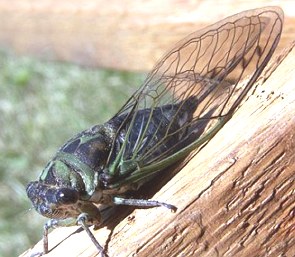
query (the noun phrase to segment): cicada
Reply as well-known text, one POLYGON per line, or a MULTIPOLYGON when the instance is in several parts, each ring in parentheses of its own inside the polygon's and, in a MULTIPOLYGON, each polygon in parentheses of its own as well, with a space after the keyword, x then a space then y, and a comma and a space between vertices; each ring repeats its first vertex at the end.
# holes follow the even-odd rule
POLYGON ((154 67, 140 88, 136 90, 123 107, 106 123, 94 126, 78 134, 65 143, 48 163, 37 181, 30 182, 27 187, 27 194, 36 210, 50 219, 44 227, 44 253, 48 253, 48 229, 53 227, 79 225, 84 228, 99 251, 103 253, 103 249, 89 229, 91 225, 101 224, 101 215, 98 206, 126 205, 152 207, 162 206, 175 211, 176 206, 155 200, 137 199, 129 199, 124 196, 126 192, 136 190, 145 183, 161 173, 166 168, 185 158, 194 150, 198 149, 214 136, 232 116, 267 64, 276 48, 280 38, 283 24, 283 11, 277 7, 267 7, 242 12, 229 17, 199 31, 192 33, 176 44, 154 67))

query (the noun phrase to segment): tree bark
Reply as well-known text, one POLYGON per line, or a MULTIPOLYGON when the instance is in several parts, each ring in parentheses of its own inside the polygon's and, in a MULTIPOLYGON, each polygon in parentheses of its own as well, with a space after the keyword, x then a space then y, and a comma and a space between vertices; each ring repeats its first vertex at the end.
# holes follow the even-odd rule
MULTIPOLYGON (((257 85, 255 91, 236 112, 233 117, 186 166, 153 196, 154 199, 175 205, 178 209, 176 213, 172 213, 164 208, 137 209, 128 214, 124 209, 106 222, 107 226, 94 231, 94 235, 107 251, 109 256, 156 256, 160 257, 175 256, 295 256, 295 250, 295 149, 295 140, 294 136, 295 120, 295 47, 284 60, 283 55, 274 62, 269 71, 282 61, 278 68, 270 75, 270 72, 264 73, 264 79, 271 75, 262 85, 257 85)), ((50 249, 54 248, 47 256, 97 256, 97 250, 84 231, 71 234, 77 227, 57 229, 49 236, 50 249)), ((42 250, 42 242, 33 247, 21 256, 28 256, 34 252, 42 250)))
MULTIPOLYGON (((93 67, 104 67, 123 70, 144 71, 149 71, 160 57, 178 41, 190 33, 232 15, 245 10, 270 5, 268 0, 247 1, 241 0, 220 1, 216 0, 204 1, 173 0, 167 1, 158 1, 154 0, 148 1, 91 0, 83 1, 66 1, 44 0, 40 1, 24 0, 14 0, 12 1, 0 1, 0 47, 11 50, 19 54, 36 56, 45 60, 54 60, 65 61, 93 67)), ((272 1, 271 4, 281 6, 285 12, 285 23, 281 41, 282 47, 295 38, 295 1, 282 0, 280 1, 272 1)))

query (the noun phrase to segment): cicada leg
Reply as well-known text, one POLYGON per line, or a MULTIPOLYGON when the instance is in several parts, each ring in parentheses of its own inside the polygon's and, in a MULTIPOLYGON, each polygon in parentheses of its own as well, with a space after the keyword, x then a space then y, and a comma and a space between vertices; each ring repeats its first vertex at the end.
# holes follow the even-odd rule
POLYGON ((113 196, 113 203, 117 205, 127 205, 131 206, 148 207, 158 207, 162 206, 169 209, 174 212, 176 212, 177 208, 176 206, 162 202, 157 201, 155 200, 137 199, 127 199, 115 196, 114 198, 113 196))
POLYGON ((88 219, 88 215, 87 213, 83 213, 79 215, 77 219, 77 224, 81 225, 82 227, 86 232, 90 238, 91 240, 94 244, 101 254, 101 257, 107 257, 106 253, 105 253, 104 249, 99 243, 96 239, 93 234, 90 230, 87 224, 88 219))
POLYGON ((43 253, 46 254, 49 252, 48 247, 48 233, 49 229, 54 228, 60 227, 71 226, 76 225, 77 219, 75 218, 68 218, 66 219, 60 219, 62 220, 55 219, 51 219, 46 222, 43 229, 43 253))
POLYGON ((98 250, 102 257, 108 257, 105 253, 103 248, 96 239, 93 234, 90 230, 88 226, 93 222, 93 219, 86 213, 82 213, 77 217, 79 218, 70 218, 58 220, 59 219, 52 219, 47 222, 44 226, 43 241, 43 254, 49 253, 48 252, 48 232, 50 228, 64 227, 76 225, 80 225, 86 232, 98 250))

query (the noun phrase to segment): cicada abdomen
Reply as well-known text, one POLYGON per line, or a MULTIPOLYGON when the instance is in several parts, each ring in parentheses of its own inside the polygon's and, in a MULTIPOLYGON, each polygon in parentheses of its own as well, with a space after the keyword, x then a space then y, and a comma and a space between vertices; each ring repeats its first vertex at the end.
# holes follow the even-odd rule
POLYGON ((48 252, 47 239, 47 228, 59 226, 82 225, 100 251, 103 249, 88 229, 88 225, 99 224, 101 220, 99 210, 95 204, 111 205, 120 204, 139 206, 164 206, 175 211, 173 205, 152 200, 136 199, 127 199, 121 196, 126 192, 137 188, 169 166, 182 159, 212 138, 231 117, 251 88, 269 61, 279 41, 283 23, 283 13, 279 7, 268 7, 243 12, 227 18, 199 31, 193 33, 182 40, 157 63, 143 84, 130 98, 117 114, 107 122, 93 127, 80 133, 64 144, 42 172, 38 181, 29 183, 27 193, 36 210, 43 215, 52 219, 45 225, 44 244, 44 252, 48 252))

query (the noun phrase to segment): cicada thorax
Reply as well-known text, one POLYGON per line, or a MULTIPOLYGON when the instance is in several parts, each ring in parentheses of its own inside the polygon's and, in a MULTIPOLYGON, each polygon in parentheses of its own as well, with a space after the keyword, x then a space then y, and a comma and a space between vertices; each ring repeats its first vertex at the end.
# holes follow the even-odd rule
MULTIPOLYGON (((110 150, 113 132, 114 129, 108 124, 95 126, 78 134, 63 145, 56 154, 54 158, 50 161, 42 172, 38 181, 30 182, 27 188, 27 193, 37 211, 43 215, 52 218, 60 218, 76 217, 83 212, 93 213, 98 216, 97 208, 92 205, 89 200, 100 187, 98 176, 99 172, 105 164, 110 150)), ((103 201, 101 190, 96 199, 103 201)))
POLYGON ((97 182, 96 173, 100 171, 104 166, 109 155, 112 140, 112 136, 114 133, 114 129, 107 123, 104 125, 98 125, 93 127, 78 134, 62 146, 57 153, 53 160, 49 163, 47 168, 43 172, 40 177, 40 179, 47 183, 56 183, 65 186, 79 189, 80 190, 84 190, 90 194, 95 189, 97 182), (60 167, 56 166, 59 162, 66 166, 64 170, 60 167), (77 174, 77 181, 71 177, 77 174))

